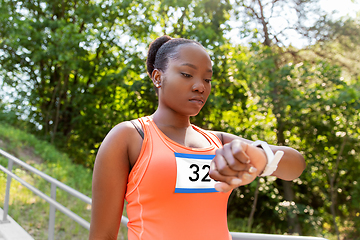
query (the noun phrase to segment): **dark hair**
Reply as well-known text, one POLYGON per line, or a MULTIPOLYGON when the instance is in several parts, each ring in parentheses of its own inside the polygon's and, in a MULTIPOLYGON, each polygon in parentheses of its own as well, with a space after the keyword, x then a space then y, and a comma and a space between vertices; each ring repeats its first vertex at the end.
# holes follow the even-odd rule
POLYGON ((147 71, 151 79, 153 69, 158 69, 164 71, 166 70, 169 57, 170 58, 175 58, 178 54, 177 47, 184 44, 196 44, 202 46, 201 44, 193 40, 186 39, 182 38, 172 38, 166 35, 165 35, 156 39, 150 44, 146 63, 147 67, 147 71))

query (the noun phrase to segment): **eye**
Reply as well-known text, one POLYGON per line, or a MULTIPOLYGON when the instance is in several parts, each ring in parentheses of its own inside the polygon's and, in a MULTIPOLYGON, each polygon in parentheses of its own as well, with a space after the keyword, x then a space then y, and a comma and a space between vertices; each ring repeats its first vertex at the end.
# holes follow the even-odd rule
POLYGON ((204 78, 205 82, 209 83, 213 80, 209 79, 205 79, 204 78))
POLYGON ((190 78, 193 77, 189 74, 181 72, 182 75, 187 78, 190 78))

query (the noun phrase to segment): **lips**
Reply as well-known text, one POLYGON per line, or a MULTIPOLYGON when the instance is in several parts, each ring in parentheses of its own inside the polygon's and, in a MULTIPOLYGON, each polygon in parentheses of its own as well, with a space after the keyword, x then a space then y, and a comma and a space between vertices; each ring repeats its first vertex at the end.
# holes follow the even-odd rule
POLYGON ((203 98, 200 98, 197 97, 189 99, 190 102, 193 102, 199 104, 204 104, 204 102, 205 102, 203 98))

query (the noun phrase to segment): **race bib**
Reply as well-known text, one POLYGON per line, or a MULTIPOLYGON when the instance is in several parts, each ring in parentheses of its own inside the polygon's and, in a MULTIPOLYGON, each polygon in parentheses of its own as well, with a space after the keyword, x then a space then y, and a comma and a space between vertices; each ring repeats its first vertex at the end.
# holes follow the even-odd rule
POLYGON ((216 181, 210 178, 209 173, 210 168, 210 164, 215 155, 186 154, 184 153, 175 153, 176 162, 177 168, 177 177, 176 182, 175 193, 201 193, 218 192, 214 187, 216 181))

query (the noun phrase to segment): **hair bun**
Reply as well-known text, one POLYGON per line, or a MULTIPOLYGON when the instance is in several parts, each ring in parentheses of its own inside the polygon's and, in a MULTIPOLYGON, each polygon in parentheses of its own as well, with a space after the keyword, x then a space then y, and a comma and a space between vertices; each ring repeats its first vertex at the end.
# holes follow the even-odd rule
POLYGON ((154 64, 156 56, 157 53, 161 46, 172 39, 170 36, 164 35, 154 40, 149 46, 148 54, 146 62, 147 67, 147 71, 151 79, 151 77, 152 73, 154 69, 154 64))

